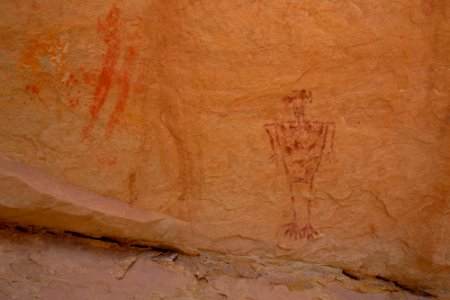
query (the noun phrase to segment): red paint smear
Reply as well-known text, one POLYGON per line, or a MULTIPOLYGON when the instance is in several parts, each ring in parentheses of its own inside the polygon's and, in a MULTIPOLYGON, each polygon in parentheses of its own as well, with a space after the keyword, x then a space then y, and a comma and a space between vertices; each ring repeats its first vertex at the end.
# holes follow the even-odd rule
POLYGON ((94 75, 90 72, 83 72, 82 74, 83 82, 86 84, 91 84, 94 80, 94 75))
POLYGON ((146 61, 142 61, 139 65, 139 74, 137 77, 136 83, 134 87, 134 91, 139 94, 145 93, 148 90, 149 80, 148 81, 149 73, 146 61))
POLYGON ((89 138, 95 123, 98 118, 101 109, 105 102, 112 83, 112 78, 115 72, 115 66, 117 63, 119 56, 120 47, 119 30, 120 20, 119 22, 120 11, 118 7, 114 6, 113 7, 106 18, 105 22, 98 21, 98 29, 105 33, 104 42, 109 46, 105 55, 102 69, 94 94, 94 102, 90 107, 91 120, 88 126, 83 131, 84 138, 89 138))
POLYGON ((102 154, 104 155, 99 155, 97 156, 97 160, 101 165, 108 166, 112 166, 116 164, 117 162, 117 157, 113 155, 109 154, 102 154))
POLYGON ((32 9, 35 10, 39 10, 40 6, 39 5, 36 1, 33 1, 32 4, 32 9))
POLYGON ((40 88, 34 85, 28 85, 25 87, 27 91, 29 91, 35 95, 38 96, 40 93, 40 88))
POLYGON ((74 98, 69 100, 69 104, 72 108, 76 108, 79 104, 79 99, 74 98))
POLYGON ((423 13, 427 16, 431 16, 433 14, 434 6, 434 0, 422 0, 421 3, 423 13))
POLYGON ((137 54, 135 49, 132 47, 128 47, 121 70, 122 88, 120 92, 119 98, 116 105, 114 110, 111 115, 109 120, 106 135, 108 137, 112 135, 114 128, 114 126, 118 123, 120 114, 124 111, 126 105, 128 100, 130 88, 130 80, 135 63, 137 54))

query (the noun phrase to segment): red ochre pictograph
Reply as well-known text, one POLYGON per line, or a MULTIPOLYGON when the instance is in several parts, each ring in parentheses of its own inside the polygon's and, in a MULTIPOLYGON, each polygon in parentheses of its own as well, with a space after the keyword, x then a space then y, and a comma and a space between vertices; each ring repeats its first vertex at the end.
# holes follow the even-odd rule
POLYGON ((290 222, 284 225, 284 234, 290 239, 300 239, 304 238, 310 240, 320 236, 320 232, 312 226, 310 218, 311 216, 311 204, 313 200, 310 198, 313 194, 315 176, 322 161, 322 158, 325 152, 330 160, 334 160, 333 151, 333 145, 335 129, 335 124, 331 122, 312 121, 307 119, 305 114, 306 108, 313 100, 311 91, 303 90, 294 90, 291 95, 282 98, 282 101, 293 109, 294 120, 265 124, 265 130, 268 135, 273 154, 270 160, 281 164, 286 175, 288 189, 289 189, 292 212, 292 218, 290 222), (296 208, 297 202, 306 202, 306 207, 307 219, 303 226, 300 225, 299 214, 296 208), (300 199, 296 192, 296 188, 306 188, 310 196, 308 199, 300 199))
MULTIPOLYGON (((137 52, 133 46, 128 46, 122 47, 123 43, 120 32, 121 28, 120 9, 114 5, 109 12, 105 20, 98 20, 98 31, 104 35, 103 40, 107 46, 107 50, 103 62, 100 74, 95 89, 93 97, 93 103, 89 106, 90 119, 88 124, 83 130, 82 136, 85 140, 90 138, 97 120, 106 101, 112 86, 114 78, 118 78, 121 86, 118 98, 113 111, 109 119, 105 135, 109 138, 112 134, 121 114, 124 110, 128 101, 130 91, 131 79, 136 62, 137 52), (117 67, 121 54, 121 48, 126 48, 124 55, 122 64, 119 68, 117 67)), ((91 79, 87 76, 84 76, 82 80, 87 81, 91 79)))

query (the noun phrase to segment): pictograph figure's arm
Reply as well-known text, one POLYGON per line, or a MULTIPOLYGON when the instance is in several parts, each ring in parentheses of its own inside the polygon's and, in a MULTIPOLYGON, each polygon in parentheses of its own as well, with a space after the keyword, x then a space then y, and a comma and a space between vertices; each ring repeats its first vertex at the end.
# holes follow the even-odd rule
POLYGON ((270 143, 272 152, 272 155, 270 156, 270 160, 278 164, 278 157, 279 155, 278 150, 279 150, 277 146, 278 146, 278 141, 276 128, 276 124, 266 124, 264 127, 267 134, 269 138, 270 143))
POLYGON ((328 159, 332 162, 336 162, 336 160, 334 152, 334 146, 335 128, 335 124, 332 122, 327 122, 326 125, 327 130, 326 143, 326 151, 328 159))

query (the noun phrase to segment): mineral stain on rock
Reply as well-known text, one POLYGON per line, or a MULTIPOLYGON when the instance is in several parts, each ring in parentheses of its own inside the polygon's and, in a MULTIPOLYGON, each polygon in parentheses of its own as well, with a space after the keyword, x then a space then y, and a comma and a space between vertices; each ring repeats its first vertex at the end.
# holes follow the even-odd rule
POLYGON ((24 88, 28 91, 32 93, 37 96, 40 94, 40 88, 34 85, 28 85, 24 88))
POLYGON ((138 199, 136 188, 136 181, 137 173, 135 172, 133 172, 129 174, 128 179, 128 183, 129 199, 129 203, 131 204, 135 203, 138 199))

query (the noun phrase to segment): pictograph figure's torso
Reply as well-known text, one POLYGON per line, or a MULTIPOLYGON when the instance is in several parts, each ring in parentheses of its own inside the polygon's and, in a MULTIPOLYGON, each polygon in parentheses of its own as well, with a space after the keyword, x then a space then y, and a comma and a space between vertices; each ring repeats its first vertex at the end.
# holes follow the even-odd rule
POLYGON ((272 124, 275 134, 275 143, 286 172, 289 178, 292 183, 299 183, 312 184, 314 176, 320 164, 323 152, 325 146, 328 128, 327 123, 319 122, 301 121, 303 122, 289 121, 291 122, 283 122, 272 124))

